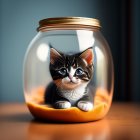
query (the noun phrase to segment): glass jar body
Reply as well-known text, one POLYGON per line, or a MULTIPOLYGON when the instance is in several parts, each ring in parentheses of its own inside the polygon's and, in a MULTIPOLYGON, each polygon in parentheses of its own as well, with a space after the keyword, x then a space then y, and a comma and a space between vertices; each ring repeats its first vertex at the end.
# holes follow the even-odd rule
MULTIPOLYGON (((99 30, 79 29, 54 29, 56 30, 44 31, 45 32, 39 31, 35 38, 30 43, 25 56, 24 63, 24 75, 23 73, 24 81, 24 90, 25 100, 32 114, 36 117, 42 119, 58 121, 75 122, 83 122, 97 120, 103 118, 108 111, 110 107, 112 99, 113 92, 114 78, 113 63, 112 58, 109 47, 106 41, 99 30), (77 78, 80 82, 79 81, 80 92, 77 92, 77 96, 83 92, 84 95, 87 88, 89 88, 91 95, 90 97, 93 102, 92 103, 93 108, 89 110, 79 108, 78 103, 82 96, 76 99, 73 105, 69 99, 71 99, 66 97, 62 98, 70 102, 71 105, 67 108, 66 107, 60 108, 56 108, 52 105, 56 103, 54 102, 48 104, 46 101, 46 94, 53 94, 53 97, 49 98, 54 98, 55 94, 58 95, 57 91, 52 93, 48 90, 53 82, 55 86, 51 88, 59 88, 55 81, 57 76, 51 73, 51 69, 52 57, 51 50, 52 48, 57 52, 62 55, 68 56, 76 57, 77 53, 81 57, 83 52, 89 49, 92 49, 92 62, 90 62, 93 67, 91 76, 88 72, 84 82, 85 84, 84 88, 81 84, 83 79, 77 76, 77 78), (88 76, 88 80, 86 79, 88 76)), ((63 66, 67 71, 67 73, 70 73, 70 69, 74 67, 74 63, 69 65, 68 67, 72 67, 67 69, 67 61, 63 59, 63 66)), ((59 79, 60 87, 63 86, 63 82, 66 77, 70 77, 67 75, 65 76, 61 76, 57 79, 59 79)), ((71 91, 76 92, 74 83, 70 83, 70 87, 74 87, 71 91)), ((86 70, 88 66, 84 67, 86 68, 82 68, 82 72, 81 77, 84 72, 86 76, 86 70)), ((90 57, 86 58, 82 60, 89 60, 85 63, 88 65, 90 57)), ((77 69, 80 67, 77 66, 72 76, 74 77, 77 69)), ((56 56, 52 59, 60 60, 56 56)), ((60 71, 58 75, 63 74, 60 71)), ((69 90, 66 90, 67 94, 69 93, 69 90)), ((56 66, 56 70, 60 66, 56 66)), ((88 54, 84 55, 88 57, 88 54)))

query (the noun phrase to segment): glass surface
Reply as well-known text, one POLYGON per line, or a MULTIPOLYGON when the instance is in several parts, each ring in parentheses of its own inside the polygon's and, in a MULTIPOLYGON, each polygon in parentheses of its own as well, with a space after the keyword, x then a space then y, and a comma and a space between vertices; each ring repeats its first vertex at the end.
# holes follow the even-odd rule
POLYGON ((112 99, 114 80, 113 65, 112 58, 109 47, 106 41, 99 30, 89 30, 83 29, 81 30, 53 30, 45 32, 39 32, 34 39, 30 43, 25 56, 24 63, 24 71, 23 75, 24 79, 24 93, 27 104, 31 112, 34 116, 42 119, 46 119, 60 121, 79 122, 83 122, 97 120, 104 117, 109 110, 112 99), (54 48, 59 52, 66 54, 74 54, 82 52, 87 49, 91 47, 93 51, 93 66, 94 68, 93 75, 89 83, 91 86, 90 90, 92 91, 93 105, 93 109, 87 112, 81 111, 75 106, 68 109, 56 109, 49 105, 45 103, 45 94, 49 85, 54 82, 52 76, 50 72, 50 47, 54 48), (64 117, 65 113, 69 113, 69 117, 64 117), (75 115, 77 115, 77 119, 75 115))

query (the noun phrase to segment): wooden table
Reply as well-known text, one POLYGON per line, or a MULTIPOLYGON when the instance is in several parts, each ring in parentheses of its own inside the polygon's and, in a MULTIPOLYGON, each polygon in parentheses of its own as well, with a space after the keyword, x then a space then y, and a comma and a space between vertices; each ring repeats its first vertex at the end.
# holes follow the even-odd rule
POLYGON ((71 124, 47 123, 39 122, 33 119, 33 118, 29 112, 25 104, 1 104, 0 107, 0 140, 55 140, 140 140, 140 104, 124 103, 113 103, 113 104, 107 116, 103 119, 95 122, 83 123, 71 124))

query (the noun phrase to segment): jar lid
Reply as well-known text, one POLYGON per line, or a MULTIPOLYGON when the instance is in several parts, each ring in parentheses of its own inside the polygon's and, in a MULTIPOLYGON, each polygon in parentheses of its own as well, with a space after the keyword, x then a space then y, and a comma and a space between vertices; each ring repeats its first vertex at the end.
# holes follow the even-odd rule
POLYGON ((72 27, 70 28, 77 27, 82 27, 95 28, 99 28, 101 27, 100 24, 99 20, 93 18, 79 17, 57 17, 55 18, 50 18, 44 19, 39 21, 39 27, 36 29, 39 31, 47 30, 49 28, 63 28, 63 27, 67 28, 68 26, 68 28, 72 27))

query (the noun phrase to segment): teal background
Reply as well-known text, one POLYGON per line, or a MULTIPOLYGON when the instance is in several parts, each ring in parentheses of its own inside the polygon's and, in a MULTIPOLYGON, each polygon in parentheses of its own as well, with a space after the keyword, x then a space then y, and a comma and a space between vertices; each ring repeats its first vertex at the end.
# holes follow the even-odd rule
POLYGON ((37 34, 36 29, 38 26, 38 21, 45 18, 61 16, 71 16, 90 17, 100 19, 102 27, 101 31, 109 43, 112 53, 115 66, 115 83, 114 100, 123 101, 140 101, 140 60, 139 56, 140 50, 140 44, 139 40, 140 34, 140 16, 139 11, 140 1, 136 0, 131 1, 131 0, 118 1, 114 0, 53 0, 0 0, 0 102, 23 102, 24 100, 22 84, 22 76, 23 60, 25 52, 29 43, 33 37, 37 34))

